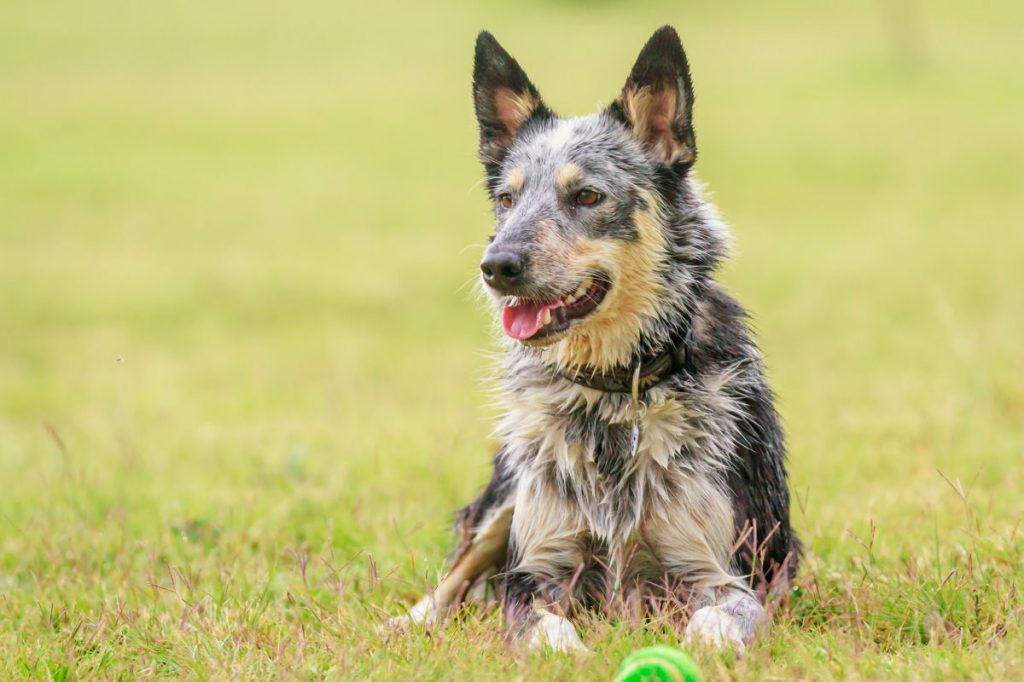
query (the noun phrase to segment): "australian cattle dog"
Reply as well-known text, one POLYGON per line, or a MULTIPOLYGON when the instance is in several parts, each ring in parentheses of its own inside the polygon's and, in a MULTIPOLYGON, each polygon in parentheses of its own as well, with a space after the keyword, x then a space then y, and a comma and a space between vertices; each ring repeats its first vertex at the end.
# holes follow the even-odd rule
POLYGON ((520 66, 488 32, 478 35, 472 91, 479 128, 479 151, 494 212, 494 231, 480 264, 482 287, 493 300, 505 335, 498 385, 502 408, 492 478, 478 498, 457 514, 457 547, 445 578, 398 622, 431 623, 486 585, 495 585, 511 639, 524 645, 586 650, 571 619, 583 609, 609 612, 617 605, 632 605, 646 613, 666 600, 683 605, 684 638, 744 651, 766 618, 765 596, 795 572, 800 545, 790 525, 784 441, 760 354, 747 325, 745 311, 713 278, 727 251, 728 233, 692 172, 698 154, 693 124, 694 96, 689 65, 676 31, 664 26, 648 39, 617 98, 597 114, 571 118, 554 114, 520 66))

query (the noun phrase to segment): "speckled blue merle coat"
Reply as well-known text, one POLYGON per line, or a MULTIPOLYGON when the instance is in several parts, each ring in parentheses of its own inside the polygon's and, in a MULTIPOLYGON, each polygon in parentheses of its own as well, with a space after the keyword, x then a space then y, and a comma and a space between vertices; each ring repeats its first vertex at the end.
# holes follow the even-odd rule
POLYGON ((481 495, 457 515, 458 546, 448 575, 408 614, 412 620, 431 621, 490 581, 497 584, 510 631, 518 641, 570 650, 584 647, 568 618, 580 608, 611 609, 615 603, 652 604, 669 597, 685 605, 690 616, 686 633, 708 643, 744 648, 762 623, 764 589, 795 571, 799 545, 790 525, 783 436, 759 351, 747 327, 745 312, 712 277, 727 249, 727 232, 692 174, 697 150, 692 124, 693 92, 688 62, 675 31, 665 26, 645 45, 620 95, 605 110, 587 117, 561 118, 552 113, 516 61, 487 33, 479 34, 472 90, 480 129, 480 153, 495 211, 495 232, 481 263, 483 285, 498 306, 507 338, 496 384, 504 411, 495 433, 500 443, 491 480, 481 495))

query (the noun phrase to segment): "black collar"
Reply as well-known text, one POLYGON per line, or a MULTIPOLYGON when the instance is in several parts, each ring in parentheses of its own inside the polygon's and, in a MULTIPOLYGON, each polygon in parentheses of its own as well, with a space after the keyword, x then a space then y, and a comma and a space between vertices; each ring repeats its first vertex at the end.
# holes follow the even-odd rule
POLYGON ((639 358, 627 367, 617 367, 601 372, 583 367, 576 372, 564 371, 560 375, 575 383, 589 388, 611 393, 631 393, 635 373, 639 362, 639 377, 638 386, 640 394, 652 388, 671 376, 686 368, 690 358, 689 347, 690 330, 687 324, 686 332, 675 336, 660 352, 639 358))

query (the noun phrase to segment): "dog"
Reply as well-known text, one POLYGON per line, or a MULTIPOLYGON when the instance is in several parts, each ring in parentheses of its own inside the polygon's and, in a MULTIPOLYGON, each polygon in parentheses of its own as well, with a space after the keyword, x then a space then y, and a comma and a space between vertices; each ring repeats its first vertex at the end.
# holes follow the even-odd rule
POLYGON ((432 623, 487 585, 496 584, 509 634, 514 642, 564 651, 586 650, 570 618, 588 608, 613 612, 615 603, 639 605, 646 614, 667 601, 685 606, 685 639, 744 652, 766 618, 765 595, 794 576, 801 546, 790 524, 784 438, 760 354, 747 325, 745 311, 713 278, 727 251, 728 232, 691 173, 698 153, 692 120, 694 96, 689 65, 677 32, 667 25, 655 32, 641 51, 618 98, 596 115, 559 118, 546 104, 517 61, 486 31, 476 41, 472 91, 479 128, 479 152, 494 210, 495 229, 480 263, 482 287, 496 303, 506 340, 499 371, 500 417, 492 478, 478 498, 456 514, 457 547, 446 576, 398 622, 432 623))

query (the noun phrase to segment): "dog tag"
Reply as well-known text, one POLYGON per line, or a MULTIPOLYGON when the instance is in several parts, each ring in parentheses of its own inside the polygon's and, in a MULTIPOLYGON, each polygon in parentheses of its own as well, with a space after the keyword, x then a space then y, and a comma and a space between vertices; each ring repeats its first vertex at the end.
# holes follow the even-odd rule
POLYGON ((639 393, 639 384, 641 365, 641 361, 638 360, 633 374, 632 387, 632 396, 633 416, 631 433, 630 452, 630 457, 635 457, 638 452, 640 437, 640 416, 639 393))

